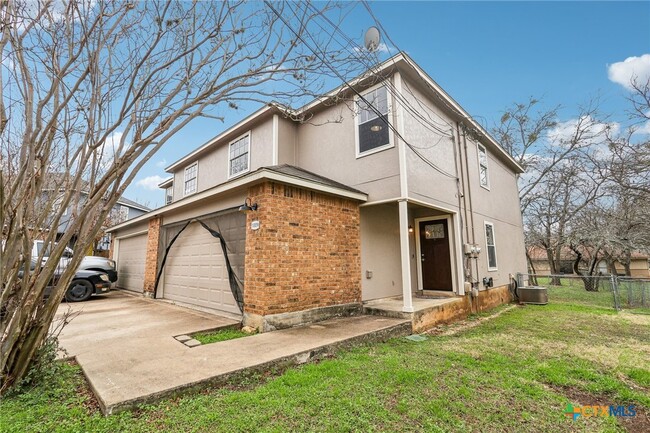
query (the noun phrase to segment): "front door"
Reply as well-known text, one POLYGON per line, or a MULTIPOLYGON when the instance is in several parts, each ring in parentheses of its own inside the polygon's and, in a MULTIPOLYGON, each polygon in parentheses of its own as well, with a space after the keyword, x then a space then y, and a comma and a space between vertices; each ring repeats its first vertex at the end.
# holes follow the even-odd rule
POLYGON ((420 221, 419 226, 422 280, 422 288, 425 290, 438 290, 453 291, 450 254, 449 231, 447 220, 442 220, 420 221))

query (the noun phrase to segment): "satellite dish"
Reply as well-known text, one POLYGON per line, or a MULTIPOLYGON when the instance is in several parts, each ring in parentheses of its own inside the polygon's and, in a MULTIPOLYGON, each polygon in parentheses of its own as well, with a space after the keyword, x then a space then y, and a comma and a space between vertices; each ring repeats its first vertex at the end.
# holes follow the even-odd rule
POLYGON ((380 32, 376 27, 372 26, 366 31, 364 39, 364 45, 368 51, 373 52, 377 50, 379 46, 380 38, 380 32))

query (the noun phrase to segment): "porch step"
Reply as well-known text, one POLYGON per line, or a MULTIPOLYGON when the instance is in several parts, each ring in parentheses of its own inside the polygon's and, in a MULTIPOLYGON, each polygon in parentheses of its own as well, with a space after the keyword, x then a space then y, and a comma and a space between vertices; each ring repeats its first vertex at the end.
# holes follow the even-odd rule
POLYGON ((416 297, 429 298, 437 299, 442 298, 454 298, 461 297, 452 291, 434 290, 423 290, 416 292, 416 297))
POLYGON ((445 297, 441 299, 413 298, 413 304, 414 312, 402 312, 403 303, 400 297, 382 299, 367 301, 363 306, 363 314, 372 315, 410 320, 412 325, 413 332, 417 333, 425 331, 437 325, 449 323, 465 319, 471 312, 471 306, 468 297, 445 297))

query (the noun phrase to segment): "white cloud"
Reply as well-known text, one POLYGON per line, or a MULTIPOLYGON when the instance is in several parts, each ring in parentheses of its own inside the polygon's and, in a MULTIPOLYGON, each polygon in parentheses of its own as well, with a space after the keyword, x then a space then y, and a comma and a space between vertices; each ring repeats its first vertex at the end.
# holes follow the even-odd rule
POLYGON ((166 179, 158 175, 153 176, 149 176, 139 180, 136 183, 136 185, 148 190, 157 190, 160 183, 166 179))
POLYGON ((644 54, 639 57, 634 56, 626 58, 624 61, 615 63, 608 66, 608 78, 612 81, 621 85, 630 90, 632 80, 637 80, 638 83, 646 83, 650 78, 650 54, 644 54))
MULTIPOLYGON (((380 43, 377 47, 375 51, 375 52, 380 53, 386 53, 390 54, 395 53, 398 51, 393 47, 388 46, 384 43, 380 43)), ((368 50, 364 47, 355 47, 357 46, 353 47, 353 51, 356 53, 366 53, 368 50)))
POLYGON ((547 132, 547 138, 551 144, 563 146, 570 143, 575 137, 580 141, 579 145, 591 145, 601 143, 605 136, 604 132, 608 132, 611 136, 616 136, 620 131, 620 124, 616 122, 606 123, 600 122, 590 116, 586 116, 579 118, 571 119, 564 122, 558 122, 556 126, 547 132))
POLYGON ((162 168, 166 166, 167 164, 167 163, 166 159, 162 159, 155 163, 156 167, 162 168))
POLYGON ((634 134, 645 135, 650 135, 650 120, 648 121, 647 121, 641 126, 634 130, 634 134))

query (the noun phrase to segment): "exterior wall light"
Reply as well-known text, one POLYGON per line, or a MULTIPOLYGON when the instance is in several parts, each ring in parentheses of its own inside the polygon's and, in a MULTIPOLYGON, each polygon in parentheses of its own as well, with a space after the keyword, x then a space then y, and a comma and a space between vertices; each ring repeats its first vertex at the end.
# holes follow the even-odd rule
POLYGON ((238 210, 243 213, 246 213, 250 211, 255 211, 259 208, 258 207, 257 203, 252 203, 251 199, 247 197, 245 200, 244 205, 240 206, 238 210))
POLYGON ((410 233, 414 233, 414 227, 411 225, 409 225, 408 228, 408 232, 410 233))

